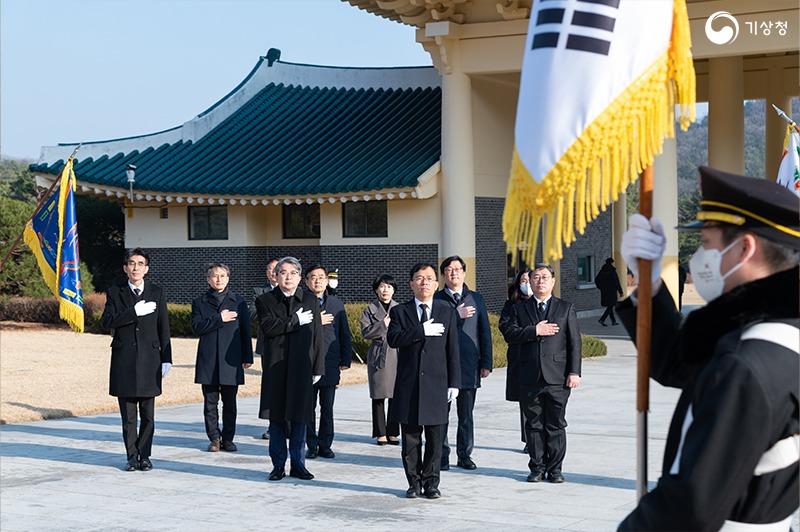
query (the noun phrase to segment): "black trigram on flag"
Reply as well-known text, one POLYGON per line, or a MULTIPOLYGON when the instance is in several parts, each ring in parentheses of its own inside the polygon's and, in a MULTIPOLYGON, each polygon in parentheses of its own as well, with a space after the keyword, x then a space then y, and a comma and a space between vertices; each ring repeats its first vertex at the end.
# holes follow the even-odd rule
POLYGON ((613 33, 616 18, 591 10, 597 6, 606 13, 610 12, 608 8, 617 10, 621 0, 538 0, 548 6, 540 9, 536 15, 536 31, 534 35, 531 49, 544 48, 555 48, 559 46, 559 41, 563 33, 566 37, 565 47, 569 49, 607 55, 609 51, 611 34, 613 33), (583 34, 583 28, 589 28, 609 32, 609 39, 604 39, 583 34), (562 25, 555 31, 547 31, 552 29, 552 25, 562 25), (565 16, 571 11, 571 19, 565 21, 565 16))

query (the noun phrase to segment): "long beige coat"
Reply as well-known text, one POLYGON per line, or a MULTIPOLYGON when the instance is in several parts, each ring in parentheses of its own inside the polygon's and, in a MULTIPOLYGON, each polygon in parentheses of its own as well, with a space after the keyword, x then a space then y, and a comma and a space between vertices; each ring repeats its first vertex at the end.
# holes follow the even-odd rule
MULTIPOLYGON (((360 322, 362 336, 371 342, 367 358, 368 378, 370 399, 379 399, 392 398, 393 394, 397 370, 397 354, 395 349, 390 347, 386 339, 387 329, 383 319, 388 313, 377 298, 366 307, 362 314, 360 322)), ((398 304, 393 300, 390 303, 389 310, 398 304)))

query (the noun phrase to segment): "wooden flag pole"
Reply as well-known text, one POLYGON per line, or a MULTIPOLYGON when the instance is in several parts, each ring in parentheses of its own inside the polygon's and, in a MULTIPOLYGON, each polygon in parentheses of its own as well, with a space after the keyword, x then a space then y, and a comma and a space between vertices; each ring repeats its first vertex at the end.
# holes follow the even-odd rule
MULTIPOLYGON (((652 285, 651 280, 652 262, 648 260, 638 259, 639 282, 637 292, 637 327, 636 331, 637 349, 637 500, 641 499, 648 492, 647 471, 647 419, 649 408, 649 387, 652 318, 652 285)), ((652 164, 645 168, 640 178, 640 213, 649 220, 652 216, 653 168, 652 164)))

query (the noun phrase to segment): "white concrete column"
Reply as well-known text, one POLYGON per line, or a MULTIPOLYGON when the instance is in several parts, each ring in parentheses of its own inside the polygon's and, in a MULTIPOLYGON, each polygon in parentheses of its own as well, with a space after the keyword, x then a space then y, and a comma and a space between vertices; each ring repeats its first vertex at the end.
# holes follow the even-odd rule
POLYGON ((678 301, 678 231, 674 228, 678 225, 677 206, 677 154, 676 139, 664 139, 663 148, 663 153, 655 159, 654 170, 653 201, 653 216, 663 224, 667 241, 666 249, 662 261, 662 277, 674 299, 677 307, 678 301))
POLYGON ((740 56, 709 58, 709 72, 708 76, 709 90, 709 113, 708 154, 709 166, 725 171, 737 174, 744 174, 744 111, 743 58, 740 56))
POLYGON ((460 70, 460 40, 451 38, 443 38, 449 62, 449 70, 442 75, 442 181, 441 185, 442 227, 440 259, 453 255, 460 255, 467 264, 466 282, 471 288, 480 290, 476 285, 475 270, 476 265, 475 258, 475 184, 473 152, 472 91, 470 78, 460 70))
POLYGON ((772 103, 783 110, 786 114, 795 120, 799 117, 791 117, 791 95, 786 92, 784 82, 784 68, 777 66, 771 66, 768 71, 768 79, 766 109, 765 178, 772 181, 776 180, 781 158, 783 143, 788 123, 777 114, 772 107, 772 103))

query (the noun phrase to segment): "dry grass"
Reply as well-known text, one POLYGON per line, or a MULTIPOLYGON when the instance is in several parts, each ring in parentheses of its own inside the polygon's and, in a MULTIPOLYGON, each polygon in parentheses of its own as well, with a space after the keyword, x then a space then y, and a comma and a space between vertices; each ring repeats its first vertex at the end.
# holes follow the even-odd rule
MULTIPOLYGON (((24 422, 118 411, 116 398, 108 395, 109 361, 111 336, 107 335, 86 334, 78 335, 61 326, 49 326, 0 322, 0 424, 24 422)), ((193 383, 197 338, 177 338, 173 340, 173 366, 163 385, 163 394, 156 399, 157 406, 201 402, 200 385, 193 383)), ((246 384, 239 389, 239 397, 257 396, 260 392, 261 374, 261 361, 257 356, 254 365, 246 371, 246 384)), ((342 373, 342 384, 366 383, 366 366, 355 363, 351 369, 342 373)))

